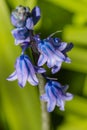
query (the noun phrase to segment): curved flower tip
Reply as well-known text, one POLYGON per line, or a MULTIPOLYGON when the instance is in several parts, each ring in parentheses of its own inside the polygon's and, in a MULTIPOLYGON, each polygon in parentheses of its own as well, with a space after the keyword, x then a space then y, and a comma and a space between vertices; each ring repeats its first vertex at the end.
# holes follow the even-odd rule
POLYGON ((41 12, 39 7, 37 6, 33 8, 32 12, 31 12, 34 25, 38 22, 41 16, 41 12))
POLYGON ((47 82, 45 86, 45 94, 43 94, 40 98, 41 100, 47 102, 47 108, 48 112, 52 112, 54 110, 55 106, 58 106, 61 111, 65 111, 64 110, 65 101, 68 101, 72 99, 73 97, 74 96, 70 93, 69 93, 65 91, 69 88, 67 86, 63 86, 59 83, 57 81, 53 81, 51 80, 47 82))
POLYGON ((45 73, 47 71, 45 69, 37 66, 34 66, 35 72, 38 73, 45 73))
POLYGON ((35 73, 41 73, 45 72, 45 69, 34 66, 32 64, 28 56, 26 55, 21 55, 21 56, 17 58, 15 66, 15 72, 12 73, 7 79, 7 80, 12 81, 18 79, 18 84, 22 87, 24 87, 26 85, 26 81, 28 81, 30 84, 35 86, 38 85, 38 80, 35 73))
POLYGON ((29 42, 30 44, 30 37, 25 38, 27 39, 19 40, 15 39, 15 45, 19 45, 20 44, 25 46, 27 45, 25 44, 30 45, 29 42))

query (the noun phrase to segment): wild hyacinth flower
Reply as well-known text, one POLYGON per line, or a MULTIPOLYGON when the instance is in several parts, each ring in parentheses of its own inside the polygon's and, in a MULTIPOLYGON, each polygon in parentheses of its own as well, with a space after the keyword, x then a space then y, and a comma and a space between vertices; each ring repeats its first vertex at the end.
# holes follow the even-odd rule
POLYGON ((38 80, 35 73, 44 73, 45 71, 45 69, 37 67, 38 66, 33 66, 28 56, 26 55, 21 55, 21 56, 17 58, 15 66, 15 70, 7 79, 7 80, 12 81, 18 79, 18 82, 21 87, 24 87, 26 85, 26 81, 28 81, 30 84, 35 86, 38 85, 38 80))
POLYGON ((63 62, 70 63, 71 61, 67 56, 62 50, 64 50, 66 48, 67 44, 66 45, 65 47, 65 43, 60 42, 60 45, 55 48, 55 47, 53 43, 55 43, 54 41, 52 44, 52 41, 53 40, 47 39, 43 39, 45 40, 40 40, 38 43, 38 51, 40 52, 40 56, 38 62, 38 66, 41 66, 45 64, 46 63, 49 68, 52 68, 52 72, 53 74, 59 71, 61 67, 62 63, 63 62))
MULTIPOLYGON (((67 86, 62 86, 60 83, 56 82, 54 78, 47 77, 45 71, 46 73, 45 69, 40 67, 41 66, 42 66, 46 63, 49 68, 51 68, 51 70, 53 74, 59 71, 63 62, 69 63, 72 61, 68 58, 67 53, 67 52, 71 50, 73 46, 72 43, 68 44, 64 42, 63 42, 58 38, 52 38, 52 35, 51 35, 45 39, 41 40, 40 37, 40 35, 34 34, 34 29, 33 31, 34 25, 36 25, 39 20, 41 15, 40 10, 41 9, 37 6, 32 9, 32 11, 27 7, 22 6, 18 6, 12 13, 11 17, 11 21, 15 28, 16 29, 12 30, 12 34, 15 40, 15 44, 17 45, 20 44, 22 51, 21 56, 17 58, 15 65, 15 70, 6 80, 13 81, 17 79, 18 79, 18 84, 22 87, 24 87, 25 86, 27 81, 32 85, 36 86, 37 85, 39 84, 36 74, 37 73, 41 73, 43 77, 48 81, 45 86, 45 94, 43 94, 40 99, 47 102, 47 106, 48 112, 50 112, 54 110, 55 106, 58 106, 60 110, 64 110, 64 104, 66 100, 71 100, 73 96, 69 93, 66 93, 67 88, 68 90, 67 86), (30 59, 31 58, 26 55, 25 56, 25 52, 28 47, 30 47, 30 49, 33 55, 33 57, 35 61, 35 65, 33 65, 30 59), (38 62, 38 66, 35 66, 37 62, 38 62), (38 58, 39 56, 39 60, 38 58)), ((42 83, 40 87, 42 87, 42 89, 40 93, 42 93, 42 92, 44 88, 43 83, 42 83)), ((40 80, 43 80, 43 78, 42 79, 38 79, 40 80)))
POLYGON ((28 7, 18 6, 19 7, 15 7, 17 8, 12 12, 11 19, 12 24, 17 28, 13 30, 12 33, 15 39, 15 44, 17 45, 21 43, 28 42, 28 43, 30 42, 31 34, 32 31, 34 26, 39 21, 41 14, 40 15, 40 10, 38 6, 34 7, 32 11, 30 13, 30 9, 28 7))
POLYGON ((47 108, 48 112, 52 112, 54 110, 55 106, 58 106, 60 110, 64 111, 62 110, 64 110, 65 101, 71 100, 73 97, 73 95, 67 92, 66 94, 66 90, 68 89, 68 86, 63 86, 59 83, 57 81, 53 81, 51 80, 47 82, 45 86, 45 95, 44 93, 41 97, 41 100, 47 102, 47 108))
POLYGON ((21 28, 17 28, 12 31, 12 33, 15 39, 20 40, 25 40, 29 35, 29 30, 25 27, 21 28))

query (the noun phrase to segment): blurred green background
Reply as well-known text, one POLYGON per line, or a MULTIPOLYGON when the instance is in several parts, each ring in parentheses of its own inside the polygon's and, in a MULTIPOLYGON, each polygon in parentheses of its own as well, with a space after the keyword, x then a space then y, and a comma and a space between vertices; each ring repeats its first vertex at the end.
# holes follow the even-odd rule
MULTIPOLYGON (((70 53, 69 51, 69 56, 72 60, 72 64, 68 64, 64 63, 62 68, 58 74, 54 75, 54 77, 57 77, 59 81, 63 84, 69 84, 70 87, 68 91, 74 94, 74 99, 71 101, 66 103, 65 108, 66 109, 64 112, 60 112, 58 108, 56 108, 54 112, 51 113, 51 119, 52 129, 55 130, 87 130, 87 0, 0 0, 0 130, 41 130, 41 113, 39 97, 38 89, 37 87, 33 87, 28 84, 27 83, 26 87, 22 89, 18 86, 17 81, 11 82, 6 81, 6 78, 12 73, 14 69, 14 64, 17 56, 18 57, 19 56, 21 51, 19 47, 14 45, 14 40, 11 34, 11 31, 13 28, 10 21, 10 16, 11 12, 16 6, 21 4, 22 5, 28 6, 32 9, 35 5, 37 5, 41 8, 42 16, 40 22, 36 25, 35 30, 36 33, 41 33, 41 37, 44 38, 51 34, 52 33, 58 30, 62 30, 62 32, 55 35, 63 39, 63 41, 69 42, 73 42, 74 43, 74 47, 70 53)), ((49 71, 47 75, 50 75, 49 71)))

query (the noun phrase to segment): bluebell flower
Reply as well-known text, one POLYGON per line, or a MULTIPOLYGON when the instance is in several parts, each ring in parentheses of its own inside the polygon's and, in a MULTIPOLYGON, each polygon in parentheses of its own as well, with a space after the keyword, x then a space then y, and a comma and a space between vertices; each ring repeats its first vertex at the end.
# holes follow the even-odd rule
POLYGON ((63 62, 70 63, 71 62, 70 58, 67 57, 62 51, 62 46, 63 46, 61 43, 59 47, 55 48, 53 44, 51 43, 53 42, 48 39, 43 39, 45 40, 41 40, 37 43, 38 45, 38 51, 40 52, 40 56, 38 62, 38 66, 41 66, 46 63, 49 68, 52 68, 52 70, 51 70, 53 74, 59 71, 61 67, 62 63, 63 62))
POLYGON ((25 27, 21 28, 17 28, 13 30, 12 31, 12 35, 13 35, 15 39, 15 43, 16 45, 21 44, 21 45, 26 43, 26 41, 29 45, 30 39, 30 31, 25 27))
POLYGON ((23 87, 27 84, 26 83, 27 80, 30 84, 35 86, 38 85, 38 80, 35 73, 44 73, 45 71, 45 69, 37 67, 38 66, 33 66, 28 56, 23 54, 22 56, 21 54, 21 56, 17 58, 15 66, 15 70, 7 79, 7 80, 12 81, 18 79, 18 84, 22 87, 23 87))
POLYGON ((61 111, 65 111, 64 110, 65 101, 71 100, 73 97, 73 95, 72 94, 67 92, 66 94, 66 90, 68 89, 68 86, 62 86, 59 82, 50 80, 50 81, 47 82, 45 86, 45 94, 43 94, 40 98, 41 100, 47 102, 47 110, 48 112, 52 112, 54 110, 55 106, 58 106, 61 111))
POLYGON ((30 30, 32 30, 34 25, 36 25, 36 24, 39 20, 41 16, 40 9, 38 6, 34 7, 31 12, 30 9, 27 7, 21 6, 21 5, 17 7, 16 8, 12 13, 11 17, 11 21, 14 26, 18 28, 21 27, 26 27, 30 30))
POLYGON ((12 29, 12 33, 15 39, 20 40, 26 40, 24 39, 28 38, 29 34, 29 30, 27 28, 23 27, 24 28, 17 28, 13 30, 12 29))

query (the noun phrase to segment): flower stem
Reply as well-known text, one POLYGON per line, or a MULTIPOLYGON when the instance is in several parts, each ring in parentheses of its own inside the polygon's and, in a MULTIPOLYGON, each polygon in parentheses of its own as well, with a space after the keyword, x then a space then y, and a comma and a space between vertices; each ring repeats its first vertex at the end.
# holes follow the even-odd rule
MULTIPOLYGON (((46 103, 40 100, 41 106, 41 120, 42 118, 41 123, 42 123, 41 128, 42 126, 41 130, 50 130, 51 126, 50 128, 50 115, 47 111, 46 103)), ((38 53, 37 48, 35 45, 35 42, 33 38, 33 34, 34 36, 33 31, 29 32, 32 34, 30 35, 31 37, 30 36, 31 42, 32 47, 31 45, 32 55, 34 60, 35 66, 37 63, 38 59, 38 55, 37 51, 38 53)), ((41 95, 46 92, 44 90, 45 83, 45 79, 41 74, 37 74, 37 75, 39 82, 39 86, 38 84, 39 90, 39 94, 41 95)))
MULTIPOLYGON (((41 105, 41 111, 42 125, 42 129, 40 130, 50 130, 51 126, 50 128, 50 115, 47 111, 46 103, 42 101, 40 101, 41 105)), ((37 75, 39 80, 39 86, 38 84, 39 90, 39 92, 41 96, 44 92, 45 81, 43 76, 40 74, 37 75)))

